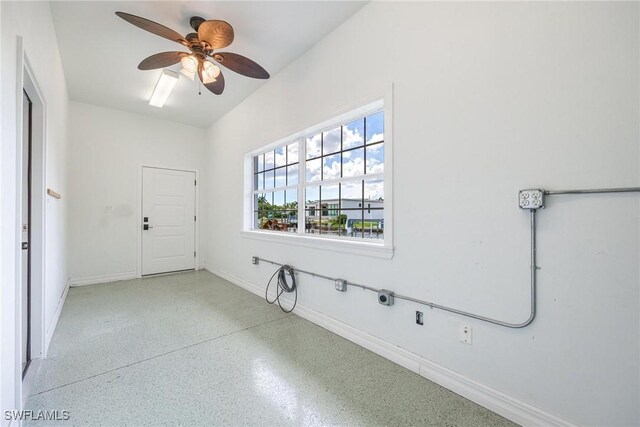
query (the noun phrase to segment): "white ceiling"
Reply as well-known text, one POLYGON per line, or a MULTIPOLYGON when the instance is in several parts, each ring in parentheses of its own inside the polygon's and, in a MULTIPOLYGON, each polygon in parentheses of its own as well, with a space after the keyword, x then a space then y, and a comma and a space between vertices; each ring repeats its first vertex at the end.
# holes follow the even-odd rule
POLYGON ((53 1, 51 7, 70 98, 73 100, 161 118, 206 128, 266 82, 244 77, 222 67, 226 83, 224 93, 218 97, 202 87, 202 95, 198 95, 198 84, 182 76, 164 107, 160 109, 149 106, 148 101, 162 70, 141 71, 136 68, 141 60, 155 53, 166 51, 187 51, 182 46, 133 26, 115 15, 116 10, 144 17, 164 25, 182 34, 193 32, 188 22, 191 16, 225 20, 234 27, 235 41, 224 50, 247 56, 260 64, 273 76, 324 37, 363 6, 366 2, 354 1, 249 1, 235 2, 193 1, 189 2, 147 1, 111 1, 107 2, 85 1, 53 1))

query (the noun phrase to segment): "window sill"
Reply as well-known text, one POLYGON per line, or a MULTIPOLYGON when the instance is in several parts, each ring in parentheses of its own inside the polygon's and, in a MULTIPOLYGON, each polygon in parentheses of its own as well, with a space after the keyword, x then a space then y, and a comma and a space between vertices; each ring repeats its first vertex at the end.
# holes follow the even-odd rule
POLYGON ((394 248, 383 244, 367 242, 361 242, 350 240, 339 240, 335 238, 325 237, 309 237, 296 234, 286 234, 277 232, 245 230, 241 232, 243 238, 265 241, 276 243, 292 245, 343 253, 374 257, 378 258, 391 259, 394 254, 394 248))

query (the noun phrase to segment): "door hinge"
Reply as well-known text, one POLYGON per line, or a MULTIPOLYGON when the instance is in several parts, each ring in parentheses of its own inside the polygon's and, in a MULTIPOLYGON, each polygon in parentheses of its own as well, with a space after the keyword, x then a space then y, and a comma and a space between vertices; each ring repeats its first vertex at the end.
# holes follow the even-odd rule
POLYGON ((197 184, 197 180, 194 180, 194 186, 198 185, 197 184))
POLYGON ((194 257, 196 257, 196 251, 194 251, 194 257))
POLYGON ((195 215, 194 217, 194 221, 197 221, 197 217, 195 215))

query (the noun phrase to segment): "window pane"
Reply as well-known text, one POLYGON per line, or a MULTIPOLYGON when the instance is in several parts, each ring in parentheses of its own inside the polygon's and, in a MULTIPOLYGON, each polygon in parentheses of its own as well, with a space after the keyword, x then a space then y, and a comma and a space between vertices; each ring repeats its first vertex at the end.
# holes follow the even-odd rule
POLYGON ((339 127, 323 134, 323 149, 322 154, 326 155, 334 153, 339 152, 341 148, 341 128, 339 127))
POLYGON ((258 224, 258 228, 262 228, 263 223, 268 217, 270 213, 271 209, 272 193, 260 193, 257 197, 257 214, 259 222, 258 224))
POLYGON ((378 143, 378 144, 367 146, 366 151, 366 174, 377 173, 382 173, 384 170, 384 143, 378 143))
POLYGON ((321 181, 321 160, 323 160, 319 158, 317 159, 306 162, 306 181, 308 182, 321 181))
POLYGON ((321 133, 313 136, 306 139, 306 158, 308 159, 318 157, 321 155, 321 133))
POLYGON ((351 209, 362 208, 362 181, 356 181, 354 182, 348 182, 340 184, 341 186, 341 205, 342 209, 351 209))
POLYGON ((340 153, 322 158, 323 164, 323 174, 322 179, 324 180, 340 178, 341 167, 340 160, 340 153))
POLYGON ((298 152, 299 144, 300 143, 296 142, 292 144, 289 144, 287 148, 288 152, 288 157, 287 164, 291 164, 299 162, 298 161, 298 152))
POLYGON ((270 170, 270 171, 264 173, 264 185, 265 189, 269 189, 274 188, 274 170, 270 170))
MULTIPOLYGON (((305 200, 307 204, 313 204, 319 201, 319 193, 320 195, 319 188, 321 187, 315 186, 313 187, 309 187, 305 188, 305 200)), ((309 208, 308 205, 307 208, 309 208)))
POLYGON ((298 176, 299 166, 297 163, 296 165, 288 166, 287 169, 287 185, 294 185, 298 184, 298 176))
POLYGON ((364 148, 359 148, 353 150, 347 151, 342 153, 342 177, 352 177, 359 176, 364 174, 364 148))
POLYGON ((384 140, 384 117, 383 112, 379 112, 366 118, 366 140, 367 144, 382 141, 384 140))
POLYGON ((297 197, 297 189, 291 189, 285 191, 285 206, 287 210, 285 213, 286 217, 286 231, 293 232, 297 232, 298 222, 298 214, 297 210, 298 206, 297 197))
POLYGON ((342 150, 355 147, 360 146, 364 144, 364 119, 360 119, 353 122, 343 126, 343 135, 342 150))
POLYGON ((321 200, 323 205, 328 204, 339 204, 339 184, 334 185, 330 185, 326 186, 326 185, 321 186, 321 200))
POLYGON ((275 149, 275 167, 285 166, 287 162, 286 159, 286 146, 282 146, 275 149))
POLYGON ((374 205, 374 207, 381 208, 383 207, 384 195, 384 181, 381 179, 373 179, 369 180, 364 180, 364 195, 365 203, 368 201, 374 201, 380 205, 374 205))
POLYGON ((286 208, 290 210, 297 210, 297 189, 290 189, 285 191, 285 198, 286 208))
POLYGON ((264 170, 264 155, 262 154, 259 155, 254 157, 254 171, 257 172, 264 170))
POLYGON ((286 182, 286 168, 282 167, 275 170, 275 186, 278 187, 283 187, 287 185, 286 182))
POLYGON ((319 200, 320 188, 316 186, 314 187, 309 187, 305 188, 305 233, 315 233, 319 232, 319 223, 318 219, 319 211, 319 200))
POLYGON ((285 196, 284 191, 277 191, 273 193, 274 195, 274 200, 273 204, 275 209, 279 212, 283 210, 285 201, 285 196))
POLYGON ((297 212, 288 210, 284 212, 282 220, 283 226, 283 231, 290 232, 297 232, 297 212))
POLYGON ((257 190, 264 189, 264 173, 259 173, 254 175, 255 178, 254 183, 254 189, 257 190))
POLYGON ((274 153, 273 151, 269 151, 264 154, 265 158, 264 162, 265 164, 265 170, 273 169, 274 167, 274 153))

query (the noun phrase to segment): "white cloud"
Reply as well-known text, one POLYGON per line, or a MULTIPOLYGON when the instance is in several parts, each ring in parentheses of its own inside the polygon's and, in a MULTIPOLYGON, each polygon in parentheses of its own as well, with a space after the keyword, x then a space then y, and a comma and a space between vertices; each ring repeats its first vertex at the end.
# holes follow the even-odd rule
POLYGON ((283 166, 286 164, 286 147, 280 147, 275 150, 275 165, 276 167, 283 166))
POLYGON ((292 144, 288 145, 288 162, 289 164, 298 162, 299 143, 297 142, 292 144))
POLYGON ((371 136, 367 142, 367 144, 370 144, 376 142, 383 141, 384 139, 384 134, 382 133, 376 133, 371 136))
POLYGON ((367 164, 367 173, 380 173, 384 172, 384 163, 374 158, 369 158, 367 164))
POLYGON ((344 127, 343 138, 343 149, 352 148, 358 146, 363 145, 364 138, 360 133, 358 128, 350 128, 344 127))
POLYGON ((338 152, 340 151, 341 133, 340 135, 341 130, 338 128, 324 133, 323 140, 323 154, 328 154, 338 152))
POLYGON ((321 150, 321 133, 313 136, 306 139, 306 148, 307 158, 311 158, 315 157, 320 156, 321 150))

